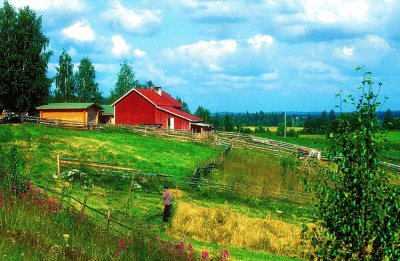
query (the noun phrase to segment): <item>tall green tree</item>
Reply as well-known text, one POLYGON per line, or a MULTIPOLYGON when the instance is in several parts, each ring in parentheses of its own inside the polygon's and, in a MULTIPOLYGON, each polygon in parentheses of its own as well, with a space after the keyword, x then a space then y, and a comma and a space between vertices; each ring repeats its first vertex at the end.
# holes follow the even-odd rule
POLYGON ((17 112, 22 112, 26 111, 30 112, 34 111, 35 107, 47 102, 51 81, 46 75, 48 62, 52 53, 47 50, 49 42, 48 38, 42 33, 42 21, 41 17, 37 17, 35 13, 27 7, 22 8, 17 11, 12 5, 5 1, 0 9, 0 107, 17 112))
POLYGON ((395 121, 391 110, 389 109, 385 112, 383 122, 383 126, 384 128, 389 130, 394 128, 394 123, 395 121))
POLYGON ((131 66, 126 62, 128 61, 124 61, 120 66, 120 71, 118 75, 118 78, 114 88, 111 92, 110 99, 110 103, 113 103, 125 94, 131 89, 140 87, 140 85, 138 81, 135 77, 135 73, 133 70, 132 66, 131 66))
POLYGON ((56 89, 55 90, 55 100, 59 102, 71 102, 76 99, 75 94, 75 81, 73 73, 73 69, 74 65, 73 65, 71 56, 64 50, 63 51, 59 58, 59 66, 55 68, 57 72, 55 78, 54 76, 56 89))
MULTIPOLYGON (((400 190, 398 186, 389 183, 387 175, 379 166, 378 156, 382 147, 379 142, 380 137, 383 133, 376 115, 376 110, 380 104, 376 98, 382 83, 378 84, 378 91, 369 72, 364 72, 362 84, 359 88, 362 94, 358 97, 350 96, 343 102, 347 101, 355 106, 355 111, 351 117, 338 117, 332 146, 329 156, 330 160, 337 162, 337 170, 324 175, 325 179, 316 187, 317 202, 319 229, 315 228, 311 234, 311 241, 317 249, 316 253, 319 259, 326 260, 399 260, 400 256, 400 190)), ((357 68, 358 72, 363 68, 357 68)))
POLYGON ((99 104, 103 101, 102 96, 99 90, 98 84, 96 81, 96 74, 95 69, 92 63, 89 58, 85 58, 81 60, 79 67, 78 65, 78 70, 75 74, 77 101, 82 102, 90 102, 99 104))
POLYGON ((175 97, 177 98, 175 99, 183 105, 181 109, 181 110, 190 114, 191 113, 189 108, 188 104, 179 97, 175 97))
POLYGON ((204 120, 206 124, 210 122, 211 114, 209 110, 204 108, 205 107, 199 106, 198 107, 195 112, 194 115, 204 120))

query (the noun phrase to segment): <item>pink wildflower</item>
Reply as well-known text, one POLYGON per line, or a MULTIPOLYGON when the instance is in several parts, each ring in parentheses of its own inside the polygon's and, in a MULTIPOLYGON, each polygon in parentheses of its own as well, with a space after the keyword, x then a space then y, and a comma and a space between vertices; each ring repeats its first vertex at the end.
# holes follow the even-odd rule
POLYGON ((30 181, 29 179, 27 182, 27 189, 32 189, 33 187, 31 182, 30 181))
POLYGON ((118 245, 119 249, 123 250, 124 248, 125 250, 125 244, 123 240, 121 240, 118 245))
POLYGON ((193 251, 193 246, 190 244, 188 244, 187 248, 189 251, 193 251))
POLYGON ((180 252, 184 249, 184 242, 182 241, 181 240, 178 246, 177 250, 180 252))
POLYGON ((209 259, 209 255, 207 251, 202 251, 201 257, 204 259, 207 259, 205 260, 209 259))
POLYGON ((224 249, 221 253, 221 257, 220 261, 226 261, 228 257, 229 253, 227 249, 224 249))

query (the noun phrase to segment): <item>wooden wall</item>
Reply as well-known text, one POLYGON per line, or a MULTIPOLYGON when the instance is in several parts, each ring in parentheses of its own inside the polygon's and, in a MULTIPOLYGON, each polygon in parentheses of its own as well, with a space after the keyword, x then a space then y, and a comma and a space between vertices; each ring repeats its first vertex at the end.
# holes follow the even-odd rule
POLYGON ((87 114, 86 110, 80 109, 67 109, 69 110, 63 109, 59 109, 55 110, 41 110, 40 113, 40 118, 59 119, 82 122, 86 122, 86 114, 87 114))
POLYGON ((122 125, 133 125, 148 124, 161 124, 161 128, 169 128, 169 118, 174 118, 174 129, 190 130, 190 126, 189 121, 176 116, 167 112, 157 109, 156 106, 151 103, 139 94, 133 91, 123 99, 116 104, 115 105, 115 124, 122 125))

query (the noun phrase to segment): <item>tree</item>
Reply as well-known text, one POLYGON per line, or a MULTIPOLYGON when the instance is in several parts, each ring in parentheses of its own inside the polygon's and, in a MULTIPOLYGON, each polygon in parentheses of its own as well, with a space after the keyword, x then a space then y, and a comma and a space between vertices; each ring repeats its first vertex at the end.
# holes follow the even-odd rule
POLYGON ((57 72, 55 78, 54 76, 56 88, 55 93, 55 100, 58 102, 71 102, 75 100, 75 82, 73 73, 73 69, 74 65, 73 65, 71 56, 64 50, 63 51, 59 58, 59 66, 55 68, 57 72))
POLYGON ((181 110, 190 114, 191 113, 189 107, 187 103, 183 101, 180 97, 176 97, 176 100, 182 104, 183 105, 181 109, 181 110))
POLYGON ((234 131, 234 126, 233 122, 232 117, 229 113, 226 113, 224 119, 224 130, 227 131, 234 131))
POLYGON ((211 114, 209 110, 204 108, 205 107, 199 106, 198 107, 195 112, 194 115, 202 119, 207 123, 210 122, 211 114))
POLYGON ((27 7, 17 10, 5 0, 0 11, 0 107, 1 107, 17 112, 34 111, 35 107, 47 102, 51 81, 46 75, 48 62, 52 52, 45 50, 48 46, 49 40, 42 32, 42 22, 41 17, 37 17, 35 13, 27 7))
POLYGON ((138 88, 140 85, 137 79, 135 79, 135 73, 133 70, 132 66, 131 66, 126 62, 128 61, 124 61, 120 66, 120 71, 118 75, 118 78, 114 88, 111 92, 110 99, 109 103, 113 103, 129 91, 134 88, 138 88))
POLYGON ((390 130, 394 128, 394 118, 391 110, 389 109, 385 112, 383 122, 383 126, 385 129, 389 129, 390 130))
POLYGON ((102 101, 102 96, 99 91, 98 84, 95 80, 96 76, 94 67, 92 63, 89 58, 85 58, 81 60, 79 67, 78 65, 78 70, 75 75, 77 99, 78 102, 88 102, 100 104, 102 101))
MULTIPOLYGON (((379 82, 379 90, 375 91, 370 71, 363 73, 362 86, 358 87, 362 93, 357 99, 351 96, 346 100, 355 106, 355 111, 351 117, 338 117, 332 146, 329 156, 330 160, 337 160, 337 171, 329 172, 326 179, 316 187, 318 217, 320 224, 319 229, 315 227, 311 233, 311 241, 317 248, 316 254, 320 259, 329 260, 400 260, 400 191, 398 186, 390 185, 386 173, 379 166, 378 155, 382 148, 379 142, 379 136, 383 133, 376 115, 376 110, 380 103, 377 99, 381 84, 379 82)), ((363 69, 357 67, 357 71, 363 69)))

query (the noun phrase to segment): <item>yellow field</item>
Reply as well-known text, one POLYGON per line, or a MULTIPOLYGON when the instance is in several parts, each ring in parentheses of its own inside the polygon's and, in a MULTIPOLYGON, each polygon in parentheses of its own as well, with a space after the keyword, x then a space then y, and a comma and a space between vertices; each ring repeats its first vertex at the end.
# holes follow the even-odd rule
MULTIPOLYGON (((272 132, 276 132, 277 131, 277 127, 273 126, 266 126, 265 129, 267 129, 272 132)), ((287 127, 287 129, 288 131, 292 129, 294 129, 296 131, 302 131, 303 129, 303 127, 287 127)), ((244 128, 248 128, 252 130, 253 132, 257 127, 255 126, 247 126, 244 128)))

